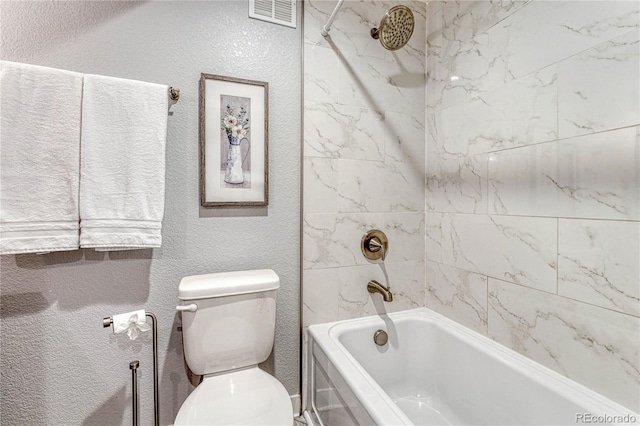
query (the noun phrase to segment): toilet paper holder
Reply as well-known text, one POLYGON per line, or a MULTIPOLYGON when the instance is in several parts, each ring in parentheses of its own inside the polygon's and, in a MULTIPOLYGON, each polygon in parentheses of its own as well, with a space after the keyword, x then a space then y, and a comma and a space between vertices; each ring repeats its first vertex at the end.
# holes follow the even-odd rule
MULTIPOLYGON (((151 318, 152 322, 153 366, 154 390, 154 425, 159 426, 159 395, 158 376, 157 333, 157 318, 152 312, 145 312, 145 316, 151 318)), ((136 392, 134 392, 133 397, 134 404, 133 415, 134 415, 133 424, 137 426, 137 399, 136 392)), ((103 320, 103 328, 110 327, 113 323, 113 317, 105 317, 103 320)), ((136 372, 132 365, 130 366, 132 373, 136 372)))

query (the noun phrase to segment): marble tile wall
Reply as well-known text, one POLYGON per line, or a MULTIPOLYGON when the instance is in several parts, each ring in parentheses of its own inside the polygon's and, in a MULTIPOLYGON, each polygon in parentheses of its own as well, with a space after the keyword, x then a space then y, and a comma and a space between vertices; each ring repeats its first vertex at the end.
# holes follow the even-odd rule
POLYGON ((319 34, 336 1, 305 0, 303 287, 304 326, 425 305, 500 342, 634 410, 640 411, 640 8, 637 2, 504 0, 408 2, 417 17, 416 30, 408 47, 391 53, 369 37, 369 30, 395 2, 347 0, 327 40, 319 34), (360 237, 371 227, 385 230, 392 245, 385 265, 367 261, 360 252, 360 237), (373 278, 391 286, 396 301, 389 305, 366 292, 366 283, 373 278))
POLYGON ((426 157, 426 210, 424 226, 426 239, 425 305, 504 344, 635 411, 640 409, 640 3, 625 1, 446 1, 430 2, 427 16, 426 157))
POLYGON ((370 29, 378 26, 387 9, 400 3, 396 1, 349 0, 345 2, 332 27, 329 38, 322 37, 320 31, 337 4, 337 0, 310 0, 304 2, 304 162, 303 231, 303 323, 307 325, 425 306, 425 223, 424 208, 425 186, 425 43, 427 3, 417 0, 401 2, 412 9, 416 21, 414 32, 407 46, 394 52, 387 51, 370 36, 370 29), (389 238, 390 250, 384 263, 368 261, 361 253, 360 242, 365 232, 374 228, 383 230, 389 238), (382 302, 380 295, 370 295, 365 287, 372 278, 391 287, 395 298, 392 304, 382 302))

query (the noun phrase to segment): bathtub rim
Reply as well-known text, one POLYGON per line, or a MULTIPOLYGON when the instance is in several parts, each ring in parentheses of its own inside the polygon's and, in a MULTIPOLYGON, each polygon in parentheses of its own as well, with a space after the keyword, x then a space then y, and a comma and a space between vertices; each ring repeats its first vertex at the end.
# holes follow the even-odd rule
POLYGON ((534 382, 541 384, 579 406, 585 407, 585 411, 597 415, 621 416, 630 415, 640 418, 639 414, 569 378, 513 350, 430 309, 423 307, 414 309, 385 314, 312 325, 308 327, 308 332, 313 342, 319 345, 348 384, 360 402, 378 424, 413 424, 406 414, 394 403, 389 396, 340 341, 340 337, 346 332, 362 328, 375 327, 386 328, 386 321, 399 322, 414 320, 432 323, 466 343, 506 364, 510 368, 517 370, 534 382))
MULTIPOLYGON (((312 352, 314 344, 318 345, 325 356, 347 384, 357 399, 377 425, 410 425, 414 424, 398 406, 393 402, 385 391, 380 386, 339 342, 332 342, 329 334, 331 326, 353 321, 354 320, 345 320, 332 323, 318 324, 318 326, 329 326, 323 327, 309 326, 308 331, 311 338, 309 347, 312 352), (314 334, 318 328, 328 334, 320 338, 314 334)), ((311 352, 312 366, 316 361, 315 355, 311 352)), ((315 374, 314 370, 309 374, 315 374)), ((314 392, 314 388, 309 391, 314 392)))

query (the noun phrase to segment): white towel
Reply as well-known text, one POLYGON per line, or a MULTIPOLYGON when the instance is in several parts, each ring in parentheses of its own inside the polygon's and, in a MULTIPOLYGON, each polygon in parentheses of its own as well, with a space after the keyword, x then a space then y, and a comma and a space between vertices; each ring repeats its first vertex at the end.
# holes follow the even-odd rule
POLYGON ((83 74, 67 71, 0 60, 0 254, 60 251, 77 249, 79 241, 78 210, 79 161, 81 108, 83 74))
POLYGON ((116 250, 161 247, 161 226, 164 210, 165 166, 165 150, 168 104, 168 86, 87 74, 84 79, 82 115, 80 189, 80 247, 101 250, 116 250))

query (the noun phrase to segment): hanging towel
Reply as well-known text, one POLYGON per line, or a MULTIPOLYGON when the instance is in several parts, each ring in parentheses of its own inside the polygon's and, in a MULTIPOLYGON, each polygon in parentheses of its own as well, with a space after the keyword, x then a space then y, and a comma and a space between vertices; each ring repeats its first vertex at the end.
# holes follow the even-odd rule
POLYGON ((161 247, 161 226, 164 210, 165 166, 165 151, 168 105, 168 87, 164 85, 86 74, 84 80, 82 111, 80 192, 80 247, 105 251, 161 247))
POLYGON ((83 75, 68 71, 0 60, 0 254, 10 254, 75 250, 79 243, 78 206, 79 162, 81 109, 83 75))

